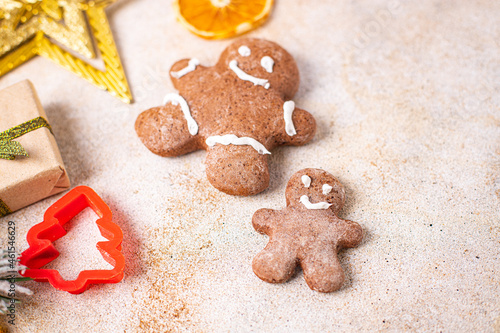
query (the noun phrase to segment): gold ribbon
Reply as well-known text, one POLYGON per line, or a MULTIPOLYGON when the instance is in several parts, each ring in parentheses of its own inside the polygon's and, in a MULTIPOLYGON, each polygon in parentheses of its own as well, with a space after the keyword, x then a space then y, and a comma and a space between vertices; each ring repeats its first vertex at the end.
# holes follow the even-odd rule
MULTIPOLYGON (((52 130, 48 122, 42 117, 37 117, 5 131, 0 133, 0 159, 14 160, 16 156, 23 156, 27 157, 29 155, 19 142, 13 140, 30 132, 37 129, 44 127, 48 128, 52 134, 52 130)), ((2 203, 0 199, 0 217, 2 210, 2 203)))
MULTIPOLYGON (((28 156, 28 154, 19 142, 13 140, 30 132, 46 126, 52 134, 52 130, 48 122, 42 117, 38 117, 0 133, 0 159, 14 160, 16 156, 28 156)), ((0 217, 13 213, 12 212, 5 202, 0 199, 0 217)))
POLYGON ((13 213, 12 212, 8 206, 0 199, 0 217, 2 217, 11 213, 13 213))

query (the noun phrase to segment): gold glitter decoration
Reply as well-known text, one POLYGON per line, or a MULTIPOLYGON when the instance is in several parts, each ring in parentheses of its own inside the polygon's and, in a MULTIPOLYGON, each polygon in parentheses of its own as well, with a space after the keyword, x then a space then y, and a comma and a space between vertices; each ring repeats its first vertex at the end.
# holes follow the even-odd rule
POLYGON ((43 56, 64 67, 102 89, 107 90, 113 95, 128 103, 132 102, 132 97, 104 9, 116 0, 98 0, 94 1, 76 0, 0 0, 0 77, 37 55, 43 56), (104 65, 104 71, 99 70, 63 48, 68 49, 88 59, 95 58, 94 40, 104 65))
POLYGON ((26 151, 19 142, 13 140, 30 132, 40 128, 47 127, 52 134, 52 129, 47 120, 42 117, 37 117, 0 133, 0 158, 10 160, 14 160, 16 156, 23 156, 28 157, 28 153, 26 151))

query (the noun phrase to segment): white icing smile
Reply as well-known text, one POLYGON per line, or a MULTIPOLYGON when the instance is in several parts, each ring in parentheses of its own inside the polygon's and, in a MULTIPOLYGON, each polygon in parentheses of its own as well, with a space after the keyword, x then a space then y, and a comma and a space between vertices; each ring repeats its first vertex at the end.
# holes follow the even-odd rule
POLYGON ((196 135, 198 132, 198 125, 191 115, 189 106, 184 98, 178 94, 174 93, 169 93, 164 97, 163 104, 168 104, 166 103, 170 102, 174 105, 179 105, 180 103, 181 109, 187 122, 188 126, 189 133, 192 135, 196 135))
POLYGON ((328 194, 330 193, 333 188, 333 187, 328 184, 324 184, 322 187, 322 190, 323 194, 327 195, 328 194))
POLYGON ((311 183, 311 178, 309 176, 305 175, 304 174, 301 178, 302 183, 303 183, 306 188, 309 188, 311 183))
POLYGON ((200 64, 199 60, 195 58, 193 58, 189 60, 188 64, 189 65, 184 68, 176 72, 171 72, 172 77, 177 78, 177 79, 195 70, 198 65, 200 64))
POLYGON ((243 45, 239 47, 238 52, 240 55, 246 57, 251 55, 251 50, 245 45, 243 45))
POLYGON ((230 69, 233 70, 240 79, 251 82, 255 85, 260 85, 267 89, 271 86, 270 85, 267 79, 265 79, 257 78, 253 76, 246 73, 238 67, 238 62, 235 60, 231 60, 229 64, 230 69))
POLYGON ((293 136, 297 134, 292 120, 292 116, 293 112, 295 109, 295 103, 292 101, 286 101, 283 106, 284 112, 285 128, 286 132, 289 136, 293 136))
POLYGON ((272 73, 273 71, 274 61, 271 57, 267 56, 264 56, 261 60, 261 65, 268 73, 272 73))
POLYGON ((251 146, 260 154, 271 154, 261 143, 254 139, 249 137, 238 137, 232 134, 228 134, 221 136, 211 136, 206 139, 206 144, 211 147, 215 146, 216 143, 227 145, 231 144, 236 145, 247 145, 251 146))
POLYGON ((300 197, 300 202, 308 209, 327 209, 332 205, 326 202, 311 203, 308 196, 306 195, 304 195, 300 197))

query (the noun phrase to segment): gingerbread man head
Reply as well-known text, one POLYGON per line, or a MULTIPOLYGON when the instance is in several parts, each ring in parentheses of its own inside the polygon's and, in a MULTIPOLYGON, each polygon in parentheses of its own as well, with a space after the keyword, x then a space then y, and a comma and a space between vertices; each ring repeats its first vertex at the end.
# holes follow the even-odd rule
POLYGON ((325 208, 332 210, 335 215, 338 215, 344 204, 345 200, 345 190, 342 184, 334 177, 329 173, 320 169, 303 169, 292 176, 287 185, 285 194, 287 206, 296 207, 303 209, 308 209, 308 207, 315 207, 315 209, 325 208))
POLYGON ((153 152, 162 156, 177 156, 201 149, 207 150, 206 167, 207 177, 213 186, 226 193, 237 195, 250 195, 258 193, 267 188, 269 183, 269 174, 267 156, 274 147, 281 145, 302 145, 312 140, 316 127, 314 119, 309 113, 296 107, 291 99, 298 89, 299 75, 295 61, 289 53, 275 43, 259 39, 241 39, 230 45, 222 54, 217 64, 213 67, 203 67, 196 58, 182 60, 173 65, 170 73, 172 81, 179 94, 167 94, 164 101, 164 106, 150 109, 140 114, 136 122, 136 130, 143 143, 153 152))
MULTIPOLYGON (((277 44, 266 40, 250 39, 242 39, 233 43, 224 50, 218 62, 215 67, 217 71, 222 72, 233 66, 237 66, 244 72, 254 77, 267 80, 263 87, 268 83, 270 88, 274 91, 279 93, 285 101, 292 99, 299 87, 299 71, 294 59, 287 51, 277 44)), ((247 81, 246 85, 251 88, 253 82, 247 81)))

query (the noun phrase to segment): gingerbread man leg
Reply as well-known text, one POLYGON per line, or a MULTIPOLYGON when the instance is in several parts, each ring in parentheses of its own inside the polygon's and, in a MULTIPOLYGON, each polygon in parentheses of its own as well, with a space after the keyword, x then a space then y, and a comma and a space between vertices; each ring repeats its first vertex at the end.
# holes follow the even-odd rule
POLYGON ((180 105, 174 105, 169 103, 161 107, 152 108, 141 113, 136 120, 135 127, 139 137, 145 146, 154 153, 163 156, 179 156, 191 152, 200 148, 196 139, 190 132, 189 127, 180 105))
POLYGON ((261 279, 267 282, 274 283, 281 283, 290 279, 294 273, 297 263, 296 251, 290 248, 286 242, 271 240, 265 248, 253 259, 252 266, 254 273, 261 279))
POLYGON ((246 196, 256 194, 264 190, 268 187, 270 178, 267 160, 267 155, 260 154, 253 148, 249 146, 222 145, 218 144, 207 148, 206 167, 206 172, 208 179, 213 186, 222 191, 228 194, 246 196))
POLYGON ((332 245, 318 244, 315 249, 310 251, 302 258, 300 263, 303 270, 306 282, 311 289, 322 292, 332 292, 340 289, 345 279, 345 275, 339 261, 337 253, 332 245))

